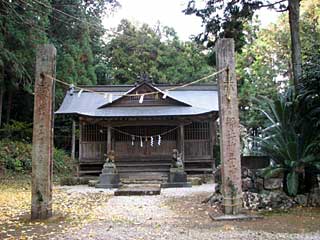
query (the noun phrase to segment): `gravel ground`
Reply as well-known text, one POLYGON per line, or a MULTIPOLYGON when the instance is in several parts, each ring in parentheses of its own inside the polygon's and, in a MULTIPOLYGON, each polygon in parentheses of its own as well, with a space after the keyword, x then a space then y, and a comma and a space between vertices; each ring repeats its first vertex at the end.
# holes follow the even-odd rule
MULTIPOLYGON (((199 196, 206 196, 215 189, 213 184, 203 184, 205 185, 189 188, 167 189, 162 189, 161 195, 155 196, 123 196, 113 197, 102 206, 95 210, 101 217, 100 221, 91 223, 83 227, 78 232, 71 231, 66 234, 53 238, 56 239, 106 239, 110 240, 157 239, 193 240, 235 239, 239 240, 244 239, 270 240, 279 239, 315 240, 320 238, 320 232, 314 233, 289 233, 257 231, 249 230, 237 224, 237 222, 213 222, 203 213, 200 219, 198 216, 189 215, 190 205, 184 205, 187 198, 190 204, 199 199, 199 196), (191 223, 192 219, 197 219, 191 223)), ((113 194, 113 191, 90 188, 83 186, 69 187, 60 188, 72 194, 74 192, 88 193, 101 191, 113 194)))

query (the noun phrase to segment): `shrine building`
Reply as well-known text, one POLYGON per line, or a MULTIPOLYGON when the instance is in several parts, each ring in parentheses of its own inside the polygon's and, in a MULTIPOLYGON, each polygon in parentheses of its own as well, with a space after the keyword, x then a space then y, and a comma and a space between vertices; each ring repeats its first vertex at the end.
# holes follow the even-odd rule
POLYGON ((217 87, 212 84, 204 84, 181 87, 176 85, 154 84, 144 81, 134 85, 85 86, 83 91, 69 90, 56 114, 71 115, 78 122, 79 130, 79 157, 79 172, 80 176, 91 175, 100 175, 107 153, 113 150, 115 154, 115 162, 121 178, 166 178, 169 171, 173 149, 177 149, 181 154, 187 174, 209 174, 213 171, 216 154, 214 148, 216 137, 216 122, 219 112, 217 87))

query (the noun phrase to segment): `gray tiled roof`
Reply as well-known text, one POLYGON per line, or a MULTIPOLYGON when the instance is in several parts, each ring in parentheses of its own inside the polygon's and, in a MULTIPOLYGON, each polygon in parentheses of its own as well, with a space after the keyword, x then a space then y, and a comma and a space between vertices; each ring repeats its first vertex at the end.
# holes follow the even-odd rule
MULTIPOLYGON (((191 106, 160 106, 144 107, 142 103, 140 107, 110 107, 98 108, 107 103, 108 100, 99 94, 88 92, 82 92, 79 98, 77 92, 72 95, 68 92, 67 93, 60 108, 56 112, 56 114, 76 114, 85 116, 104 117, 135 117, 158 116, 186 116, 199 115, 219 111, 218 102, 218 92, 213 85, 200 86, 202 87, 197 86, 174 90, 169 92, 168 96, 190 105, 191 106)), ((122 89, 124 91, 119 91, 119 86, 114 87, 110 86, 104 88, 100 85, 99 92, 118 94, 123 94, 128 91, 122 89)), ((113 101, 119 98, 119 96, 113 96, 113 101)))

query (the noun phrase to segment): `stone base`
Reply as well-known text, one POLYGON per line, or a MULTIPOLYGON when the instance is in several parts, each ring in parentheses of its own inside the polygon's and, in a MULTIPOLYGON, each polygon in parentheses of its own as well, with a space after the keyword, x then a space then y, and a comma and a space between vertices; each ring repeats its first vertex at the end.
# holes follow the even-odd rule
POLYGON ((117 196, 134 196, 153 195, 160 195, 161 189, 159 185, 138 185, 132 184, 134 185, 126 185, 120 188, 114 192, 114 195, 117 196))
POLYGON ((101 184, 99 183, 94 186, 97 188, 103 188, 108 189, 117 188, 121 187, 121 184, 101 184))
POLYGON ((184 171, 183 169, 175 168, 171 168, 168 177, 168 182, 166 183, 162 183, 161 186, 163 188, 177 188, 192 187, 192 184, 189 182, 187 182, 187 175, 184 171))
POLYGON ((187 181, 187 174, 182 170, 180 170, 170 169, 170 172, 168 178, 168 183, 186 183, 187 181))
POLYGON ((216 217, 211 214, 209 214, 210 218, 215 221, 237 221, 254 220, 263 219, 263 217, 262 216, 252 215, 241 214, 233 215, 224 215, 216 217))
POLYGON ((161 184, 161 188, 181 188, 192 187, 192 184, 189 182, 174 182, 170 183, 163 183, 161 184))
POLYGON ((101 173, 99 177, 99 182, 100 183, 96 184, 96 188, 119 188, 121 184, 120 183, 120 178, 119 174, 115 173, 101 173))

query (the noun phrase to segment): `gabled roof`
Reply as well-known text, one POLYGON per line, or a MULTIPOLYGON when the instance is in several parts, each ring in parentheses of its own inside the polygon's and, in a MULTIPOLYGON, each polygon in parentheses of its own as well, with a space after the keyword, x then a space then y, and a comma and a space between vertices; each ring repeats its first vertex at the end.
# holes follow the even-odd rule
MULTIPOLYGON (((103 94, 99 94, 86 91, 83 91, 79 97, 76 91, 72 95, 68 91, 60 107, 56 112, 56 114, 72 114, 84 116, 99 117, 129 117, 170 116, 192 116, 205 114, 219 111, 218 100, 218 92, 216 86, 212 84, 206 84, 204 85, 194 85, 168 92, 168 98, 172 99, 178 103, 184 103, 170 106, 147 106, 142 104, 138 106, 120 107, 106 104, 107 99, 104 98, 103 94)), ((112 93, 112 102, 115 102, 124 97, 119 95, 127 94, 137 88, 132 85, 116 85, 114 86, 85 86, 85 88, 101 93, 112 93)), ((174 85, 152 85, 153 88, 157 90, 163 95, 164 90, 176 86, 174 85)))
MULTIPOLYGON (((150 92, 155 92, 159 93, 160 100, 164 94, 165 96, 165 93, 160 89, 151 84, 146 82, 143 82, 134 87, 129 90, 121 96, 113 101, 102 105, 98 108, 104 108, 113 105, 118 102, 125 98, 127 98, 127 95, 135 94, 136 93, 140 93, 140 91, 139 91, 142 87, 146 86, 150 88, 150 92)), ((178 105, 185 106, 192 106, 180 100, 176 99, 173 97, 168 95, 167 98, 170 99, 178 105)))

